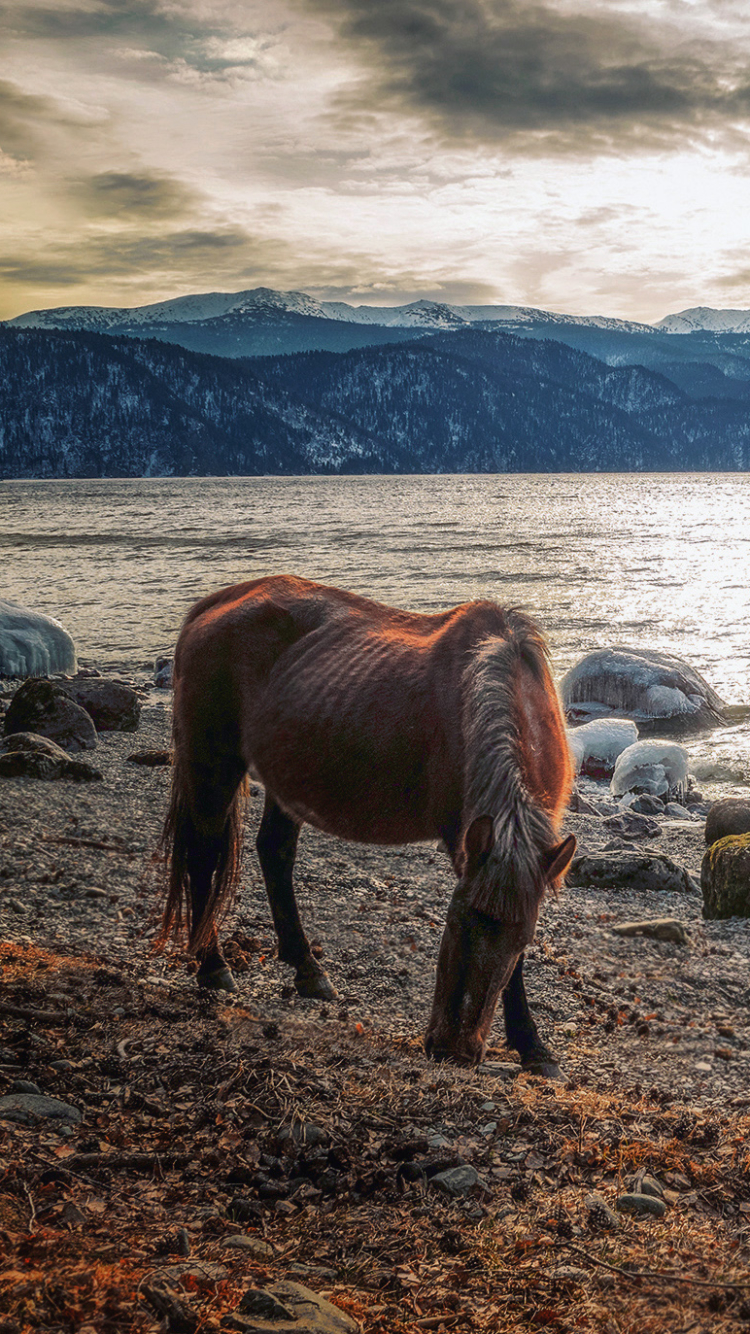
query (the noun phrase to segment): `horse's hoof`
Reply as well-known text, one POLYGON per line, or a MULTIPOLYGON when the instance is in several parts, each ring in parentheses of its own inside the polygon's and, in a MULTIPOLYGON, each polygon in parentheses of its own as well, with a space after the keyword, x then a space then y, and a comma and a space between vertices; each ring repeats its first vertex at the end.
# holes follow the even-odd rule
POLYGON ((326 972, 316 965, 305 964, 299 967, 296 973, 294 983, 296 991, 301 997, 329 1001, 337 999, 338 994, 334 988, 326 972))
POLYGON ((237 991, 237 986, 231 970, 225 965, 219 968, 206 972, 197 971, 196 978, 197 984, 202 988, 212 990, 220 990, 232 993, 237 991))

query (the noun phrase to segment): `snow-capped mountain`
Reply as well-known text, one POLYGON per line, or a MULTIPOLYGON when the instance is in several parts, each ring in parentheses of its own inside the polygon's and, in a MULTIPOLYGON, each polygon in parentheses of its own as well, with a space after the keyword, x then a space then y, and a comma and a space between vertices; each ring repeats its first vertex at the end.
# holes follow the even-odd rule
POLYGON ((667 316, 655 326, 666 333, 684 334, 698 332, 731 333, 750 333, 750 310, 722 309, 707 307, 695 307, 667 316))
POLYGON ((169 324, 202 324, 232 316, 234 321, 243 316, 254 320, 278 316, 296 316, 388 328, 429 329, 452 329, 476 323, 577 325, 644 333, 654 332, 651 325, 599 316, 573 316, 533 308, 504 305, 454 305, 422 299, 402 306, 356 306, 340 301, 319 301, 303 292, 296 291, 282 292, 263 287, 239 292, 195 294, 137 307, 74 306, 32 311, 7 321, 11 327, 68 328, 100 332, 169 324))

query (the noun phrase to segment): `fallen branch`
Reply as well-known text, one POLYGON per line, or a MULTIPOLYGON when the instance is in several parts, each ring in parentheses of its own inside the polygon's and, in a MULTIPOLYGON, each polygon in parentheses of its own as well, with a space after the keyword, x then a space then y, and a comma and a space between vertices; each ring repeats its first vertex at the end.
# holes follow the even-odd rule
POLYGON ((667 1283, 684 1283, 693 1286, 728 1289, 745 1292, 750 1286, 750 1280, 740 1283, 735 1283, 720 1279, 698 1279, 681 1272, 624 1269, 598 1258, 572 1242, 565 1242, 568 1248, 591 1263, 619 1277, 634 1280, 645 1279, 667 1283))

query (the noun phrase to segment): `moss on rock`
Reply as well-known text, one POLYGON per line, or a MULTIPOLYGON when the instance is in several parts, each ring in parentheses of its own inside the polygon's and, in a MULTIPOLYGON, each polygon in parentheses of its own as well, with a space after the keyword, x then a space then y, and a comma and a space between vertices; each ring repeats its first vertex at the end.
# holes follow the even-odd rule
POLYGON ((704 854, 701 870, 701 887, 703 895, 703 918, 708 919, 723 919, 735 916, 750 917, 750 833, 726 836, 713 843, 704 854))

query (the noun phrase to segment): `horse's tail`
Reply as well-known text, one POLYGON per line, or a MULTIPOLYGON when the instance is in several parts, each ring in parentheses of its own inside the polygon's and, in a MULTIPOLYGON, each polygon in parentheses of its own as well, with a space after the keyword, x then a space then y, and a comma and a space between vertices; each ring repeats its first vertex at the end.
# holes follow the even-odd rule
POLYGON ((197 810, 195 774, 176 746, 173 766, 171 795, 160 841, 160 851, 165 867, 165 895, 161 929, 156 944, 162 948, 171 935, 178 936, 187 928, 189 951, 193 953, 210 945, 215 938, 216 922, 224 915, 239 886, 245 814, 248 795, 248 782, 244 769, 234 768, 231 779, 225 774, 220 782, 214 772, 211 783, 203 788, 199 815, 197 810))

